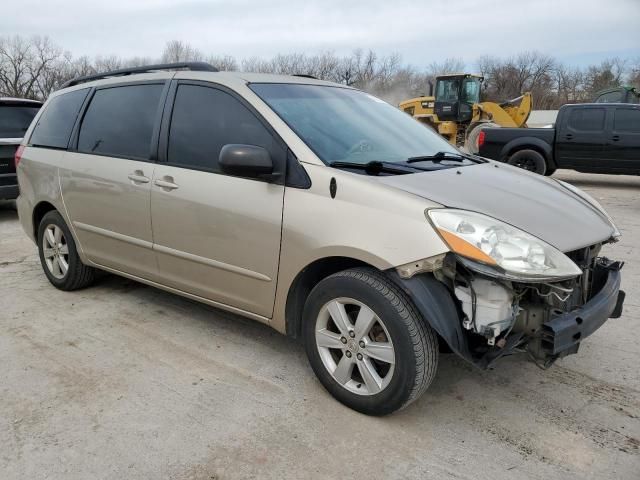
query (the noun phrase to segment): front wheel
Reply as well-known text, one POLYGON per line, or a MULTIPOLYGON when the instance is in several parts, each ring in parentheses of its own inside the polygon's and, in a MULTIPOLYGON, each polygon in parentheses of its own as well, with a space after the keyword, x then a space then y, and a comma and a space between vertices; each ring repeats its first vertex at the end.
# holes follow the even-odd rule
POLYGON ((303 331, 305 347, 311 366, 322 384, 336 399, 353 409, 369 415, 385 415, 404 407, 418 398, 427 388, 435 376, 438 359, 438 343, 436 334, 420 316, 407 296, 382 273, 372 269, 359 268, 339 272, 323 280, 312 290, 305 305, 303 331))

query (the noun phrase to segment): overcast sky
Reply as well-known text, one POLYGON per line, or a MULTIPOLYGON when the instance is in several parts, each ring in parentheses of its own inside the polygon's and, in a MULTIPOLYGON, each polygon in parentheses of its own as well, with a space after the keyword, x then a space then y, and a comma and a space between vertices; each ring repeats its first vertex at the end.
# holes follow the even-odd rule
POLYGON ((640 57, 640 0, 367 0, 320 0, 290 1, 245 0, 229 1, 207 0, 113 0, 95 3, 90 0, 3 1, 1 34, 46 35, 74 55, 159 56, 166 41, 175 39, 186 41, 207 54, 229 54, 240 58, 254 56, 268 57, 277 53, 333 51, 339 54, 348 53, 357 48, 370 48, 382 53, 400 52, 404 61, 420 67, 447 57, 460 57, 472 66, 481 54, 504 56, 526 50, 538 50, 575 65, 597 62, 608 56, 640 57))

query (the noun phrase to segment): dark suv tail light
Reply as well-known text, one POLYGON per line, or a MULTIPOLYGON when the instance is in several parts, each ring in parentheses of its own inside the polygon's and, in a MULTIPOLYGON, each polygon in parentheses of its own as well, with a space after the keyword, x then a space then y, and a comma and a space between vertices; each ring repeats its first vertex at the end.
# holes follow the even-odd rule
POLYGON ((23 145, 19 145, 15 153, 14 160, 15 166, 17 172, 18 165, 21 159, 25 146, 23 145))
POLYGON ((481 130, 478 136, 478 147, 480 147, 484 144, 485 140, 485 132, 481 130))

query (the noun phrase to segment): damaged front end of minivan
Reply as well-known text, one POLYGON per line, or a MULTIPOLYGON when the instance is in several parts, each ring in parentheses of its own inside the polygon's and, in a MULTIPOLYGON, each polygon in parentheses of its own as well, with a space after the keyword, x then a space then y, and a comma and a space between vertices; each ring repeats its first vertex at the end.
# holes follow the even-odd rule
POLYGON ((619 234, 612 223, 612 237, 598 243, 564 253, 540 239, 501 221, 474 212, 444 208, 427 210, 427 217, 449 248, 451 252, 395 268, 397 281, 412 299, 424 317, 453 351, 480 368, 489 368, 501 357, 517 353, 527 354, 539 367, 546 368, 559 358, 577 352, 581 341, 600 327, 607 319, 620 317, 625 295, 620 288, 622 262, 613 261, 599 255, 603 244, 616 241, 619 234))

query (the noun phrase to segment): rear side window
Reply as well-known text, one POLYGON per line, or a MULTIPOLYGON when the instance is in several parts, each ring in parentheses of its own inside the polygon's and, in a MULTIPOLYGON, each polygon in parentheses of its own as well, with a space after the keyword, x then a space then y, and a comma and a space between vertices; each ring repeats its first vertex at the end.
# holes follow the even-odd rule
POLYGON ((614 131, 619 132, 640 133, 640 109, 624 108, 618 108, 615 110, 614 125, 614 131))
POLYGON ((571 112, 568 123, 570 128, 580 131, 591 131, 595 132, 602 131, 604 127, 605 113, 605 109, 601 108, 578 108, 571 112))
POLYGON ((218 89, 192 85, 180 85, 176 93, 169 135, 168 156, 169 163, 220 172, 218 161, 221 148, 227 144, 246 144, 260 146, 270 151, 274 156, 274 140, 271 134, 249 109, 231 95, 218 89))
POLYGON ((30 139, 30 144, 36 146, 64 149, 68 147, 69 139, 79 111, 90 89, 81 89, 56 96, 49 102, 44 111, 38 120, 30 139))
POLYGON ((157 117, 160 100, 164 86, 163 84, 141 84, 100 89, 96 91, 86 111, 80 129, 78 143, 78 151, 88 153, 126 157, 146 160, 150 158, 152 134, 157 117))
POLYGON ((35 107, 19 105, 0 105, 0 138, 22 138, 39 109, 39 107, 35 107))

